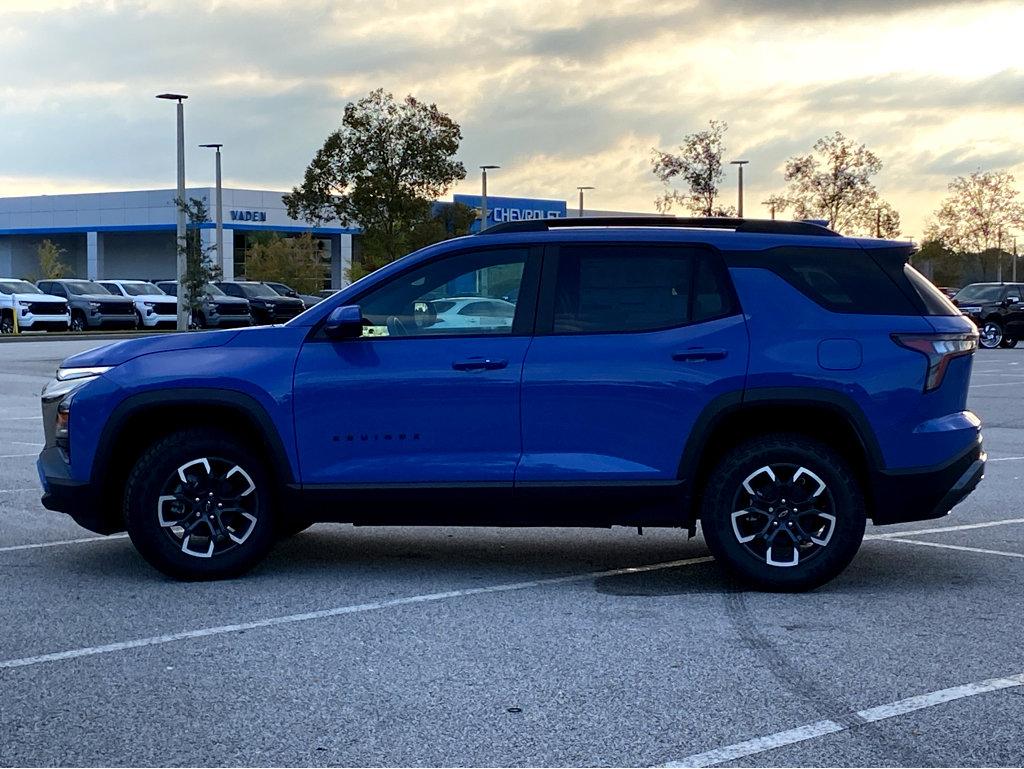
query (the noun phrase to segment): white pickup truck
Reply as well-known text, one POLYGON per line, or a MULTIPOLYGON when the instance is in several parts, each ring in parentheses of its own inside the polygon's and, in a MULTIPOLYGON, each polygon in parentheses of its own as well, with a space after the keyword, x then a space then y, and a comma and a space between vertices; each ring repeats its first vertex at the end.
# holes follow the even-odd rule
POLYGON ((15 331, 15 321, 19 330, 68 331, 70 316, 66 300, 60 297, 48 295, 32 284, 23 280, 11 278, 0 278, 0 333, 9 334, 15 331))

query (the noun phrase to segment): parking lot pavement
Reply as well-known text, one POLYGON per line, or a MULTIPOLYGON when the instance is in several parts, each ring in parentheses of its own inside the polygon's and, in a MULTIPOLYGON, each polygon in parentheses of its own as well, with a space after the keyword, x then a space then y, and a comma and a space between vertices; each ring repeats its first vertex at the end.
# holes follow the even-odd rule
POLYGON ((381 529, 320 525, 284 543, 248 578, 220 583, 182 584, 166 580, 144 564, 124 537, 96 538, 40 505, 33 460, 41 439, 37 394, 60 358, 92 342, 42 342, 0 346, 0 733, 0 765, 661 765, 668 764, 805 765, 1020 765, 1024 739, 1024 615, 1024 511, 1018 503, 1024 466, 1024 349, 978 352, 969 405, 985 420, 990 466, 981 487, 945 520, 871 528, 860 555, 840 578, 809 595, 773 595, 742 591, 719 574, 701 541, 674 531, 593 530, 381 529))

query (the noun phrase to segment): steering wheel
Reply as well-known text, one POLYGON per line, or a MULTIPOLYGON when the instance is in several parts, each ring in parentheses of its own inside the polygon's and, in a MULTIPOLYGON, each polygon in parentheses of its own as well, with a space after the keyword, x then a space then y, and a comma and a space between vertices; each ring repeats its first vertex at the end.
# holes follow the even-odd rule
POLYGON ((389 316, 386 321, 389 336, 408 336, 408 330, 402 321, 396 316, 389 316))

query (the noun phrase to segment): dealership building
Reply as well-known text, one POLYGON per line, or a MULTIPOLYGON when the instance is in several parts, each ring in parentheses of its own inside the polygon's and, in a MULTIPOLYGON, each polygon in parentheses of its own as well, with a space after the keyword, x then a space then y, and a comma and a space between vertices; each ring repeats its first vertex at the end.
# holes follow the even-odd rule
MULTIPOLYGON (((0 277, 39 278, 38 247, 45 238, 64 250, 62 257, 74 277, 94 279, 168 279, 174 277, 176 261, 176 190, 170 189, 0 198, 0 277)), ((275 233, 283 237, 309 231, 321 242, 325 261, 330 263, 330 287, 344 287, 354 251, 358 254, 358 230, 336 221, 314 224, 290 218, 282 199, 284 192, 223 188, 224 252, 223 274, 225 279, 244 278, 245 251, 257 233, 275 233)), ((488 227, 504 222, 579 215, 562 200, 488 196, 488 227)), ((185 198, 202 200, 214 219, 215 188, 188 188, 185 198)), ((198 225, 205 247, 215 247, 215 225, 211 220, 198 225)), ((454 201, 476 208, 482 207, 480 195, 454 195, 454 201)), ((585 215, 609 212, 585 211, 585 215)))

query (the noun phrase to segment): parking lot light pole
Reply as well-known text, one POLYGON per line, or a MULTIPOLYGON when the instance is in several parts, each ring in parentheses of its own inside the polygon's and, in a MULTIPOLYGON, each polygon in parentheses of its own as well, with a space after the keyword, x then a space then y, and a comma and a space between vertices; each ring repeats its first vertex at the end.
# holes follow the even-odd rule
POLYGON ((579 217, 583 217, 584 213, 584 191, 589 190, 593 190, 597 188, 593 186, 578 186, 577 189, 579 193, 578 213, 579 217))
POLYGON ((218 264, 221 269, 222 277, 225 270, 225 260, 223 238, 222 180, 221 165, 221 149, 223 145, 218 143, 198 145, 202 148, 215 148, 215 204, 216 234, 216 248, 218 264))
POLYGON ((738 197, 737 216, 742 219, 743 216, 743 179, 744 171, 743 166, 750 162, 746 160, 735 160, 730 162, 730 164, 738 166, 738 197))
POLYGON ((1017 281, 1017 260, 1018 256, 1017 249, 1017 236, 1012 236, 1013 248, 1012 271, 1012 280, 1015 284, 1017 281))
POLYGON ((177 292, 177 331, 187 331, 188 322, 184 281, 187 268, 186 259, 186 230, 185 185, 184 134, 184 121, 183 102, 187 95, 171 93, 157 94, 158 99, 177 101, 177 194, 176 206, 177 211, 176 230, 177 253, 176 268, 177 292))
POLYGON ((487 192, 487 170, 500 169, 500 165, 481 165, 480 168, 482 172, 481 182, 482 186, 481 201, 481 216, 480 231, 482 232, 487 226, 488 211, 487 192))

